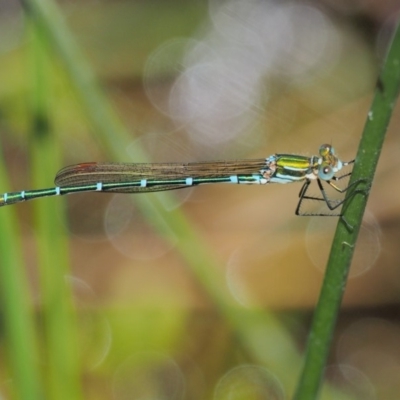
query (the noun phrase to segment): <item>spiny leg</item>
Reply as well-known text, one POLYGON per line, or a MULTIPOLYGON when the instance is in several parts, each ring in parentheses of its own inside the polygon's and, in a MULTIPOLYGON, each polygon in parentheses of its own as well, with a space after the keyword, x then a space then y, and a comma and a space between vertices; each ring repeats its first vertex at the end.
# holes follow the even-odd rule
POLYGON ((299 200, 295 211, 295 215, 300 216, 305 216, 314 215, 316 214, 301 213, 300 210, 302 204, 304 200, 311 200, 324 201, 324 199, 319 197, 307 196, 306 194, 308 190, 311 183, 311 180, 307 179, 304 183, 299 193, 299 200))
MULTIPOLYGON (((299 201, 296 209, 295 214, 301 216, 332 216, 341 217, 343 214, 311 213, 300 213, 300 209, 303 202, 303 200, 312 200, 323 201, 328 207, 331 211, 333 211, 353 197, 356 193, 365 193, 365 189, 355 190, 345 199, 341 200, 333 200, 328 197, 320 179, 317 179, 317 183, 319 187, 322 197, 308 196, 306 194, 311 183, 311 181, 307 180, 302 187, 299 194, 299 201)), ((359 179, 346 187, 342 189, 333 184, 331 181, 327 181, 328 184, 340 193, 345 193, 346 191, 362 182, 366 182, 366 179, 359 179)), ((349 176, 351 173, 334 179, 339 180, 345 176, 349 176)))
MULTIPOLYGON (((327 200, 327 196, 322 197, 308 196, 306 194, 308 190, 311 183, 311 182, 312 181, 307 179, 303 185, 299 193, 299 200, 295 211, 295 215, 302 216, 339 216, 338 214, 334 214, 306 213, 301 213, 300 210, 304 200, 312 200, 321 201, 327 204, 330 209, 333 210, 332 205, 333 200, 328 199, 328 201, 327 200), (329 200, 330 203, 328 203, 329 200)), ((322 189, 322 193, 324 194, 323 187, 322 189)), ((337 202, 340 200, 336 201, 337 202)))
MULTIPOLYGON (((338 201, 332 200, 327 197, 323 188, 319 190, 323 193, 323 197, 310 196, 306 196, 311 180, 307 179, 303 185, 299 193, 299 197, 300 199, 298 205, 296 209, 296 215, 309 215, 307 214, 300 214, 300 208, 302 201, 306 199, 311 200, 323 201, 328 204, 328 206, 331 210, 330 205, 334 203, 336 208, 341 204, 337 205, 338 201)), ((338 192, 342 193, 346 192, 350 186, 346 187, 347 188, 342 189, 330 181, 326 182, 338 192)), ((347 173, 338 177, 334 176, 331 180, 338 181, 351 175, 351 172, 347 173)), ((343 164, 346 166, 355 162, 355 160, 352 160, 343 164)))
MULTIPOLYGON (((327 195, 320 179, 317 179, 318 186, 323 196, 323 200, 325 201, 327 205, 330 210, 334 210, 354 196, 355 194, 360 193, 365 193, 366 189, 357 189, 352 191, 350 195, 346 198, 342 200, 331 200, 327 195)), ((368 179, 361 178, 346 187, 342 189, 333 184, 331 181, 326 181, 330 186, 340 193, 345 193, 345 192, 363 182, 366 183, 368 179)))

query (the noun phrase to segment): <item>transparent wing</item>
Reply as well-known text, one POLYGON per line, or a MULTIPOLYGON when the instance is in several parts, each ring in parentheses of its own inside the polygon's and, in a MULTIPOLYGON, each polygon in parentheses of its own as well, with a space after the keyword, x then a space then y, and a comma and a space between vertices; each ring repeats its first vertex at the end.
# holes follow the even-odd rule
POLYGON ((78 164, 66 167, 60 170, 57 174, 55 180, 55 184, 60 187, 71 186, 89 185, 101 182, 102 184, 113 183, 130 183, 133 185, 115 188, 105 188, 106 191, 126 193, 133 192, 144 192, 164 190, 172 190, 186 187, 185 178, 201 179, 201 183, 211 183, 218 180, 218 178, 228 177, 234 175, 246 175, 257 174, 266 164, 265 159, 256 159, 254 160, 224 161, 184 163, 140 163, 136 164, 120 163, 98 163, 94 162, 78 164), (142 187, 138 185, 141 180, 157 181, 150 186, 142 187))

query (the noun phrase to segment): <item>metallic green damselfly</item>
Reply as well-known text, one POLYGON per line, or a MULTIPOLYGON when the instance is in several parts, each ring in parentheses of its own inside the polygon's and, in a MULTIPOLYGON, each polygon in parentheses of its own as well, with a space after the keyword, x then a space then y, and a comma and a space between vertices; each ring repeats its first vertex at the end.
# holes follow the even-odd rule
POLYGON ((205 184, 218 183, 249 184, 258 184, 303 182, 295 215, 316 215, 337 216, 341 214, 320 214, 301 213, 300 209, 304 200, 309 199, 323 201, 332 212, 342 204, 344 200, 333 200, 328 197, 322 184, 324 182, 331 186, 337 192, 344 193, 349 187, 342 189, 334 183, 349 175, 335 176, 344 167, 355 161, 343 162, 335 155, 334 148, 328 144, 323 144, 319 150, 319 155, 308 157, 299 155, 283 154, 275 154, 264 159, 228 161, 181 163, 139 163, 135 164, 121 163, 100 163, 92 162, 78 164, 61 169, 57 174, 55 180, 56 186, 52 188, 5 193, 0 196, 0 206, 13 204, 41 197, 62 195, 89 191, 121 193, 139 193, 179 189, 205 184), (307 192, 312 180, 317 182, 321 197, 308 196, 307 192))

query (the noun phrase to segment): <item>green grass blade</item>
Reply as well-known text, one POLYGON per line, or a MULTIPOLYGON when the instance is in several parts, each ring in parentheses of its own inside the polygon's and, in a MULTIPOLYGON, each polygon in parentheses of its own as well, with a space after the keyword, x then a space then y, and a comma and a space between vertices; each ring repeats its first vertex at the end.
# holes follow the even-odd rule
MULTIPOLYGON (((5 333, 4 344, 6 348, 7 362, 13 383, 12 385, 16 398, 23 400, 28 399, 42 399, 41 380, 38 367, 39 363, 36 337, 32 310, 29 304, 29 290, 26 277, 24 273, 24 265, 21 255, 21 247, 19 233, 16 227, 17 221, 13 212, 0 214, 0 229, 3 233, 0 240, 0 295, 2 307, 4 331, 5 333)), ((0 181, 6 185, 7 179, 1 167, 0 172, 0 181)))
MULTIPOLYGON (((62 201, 44 201, 34 203, 34 211, 39 270, 41 285, 40 284, 44 329, 44 346, 47 398, 65 400, 82 398, 80 384, 80 372, 78 368, 78 355, 76 339, 76 323, 73 312, 71 288, 66 281, 69 269, 68 247, 65 230, 65 212, 62 201)), ((49 170, 57 170, 60 166, 60 152, 55 138, 50 129, 51 102, 50 77, 52 76, 46 50, 46 42, 37 26, 33 31, 32 50, 33 91, 32 100, 32 116, 33 120, 31 145, 33 180, 35 187, 45 187, 49 170)))
MULTIPOLYGON (((30 298, 30 290, 25 272, 21 249, 22 249, 20 232, 17 228, 17 220, 14 209, 9 212, 0 213, 0 231, 2 232, 0 240, 0 294, 2 318, 2 328, 4 332, 3 345, 6 350, 6 360, 5 364, 12 382, 10 386, 16 398, 23 400, 38 400, 43 398, 42 394, 41 379, 39 367, 40 363, 34 321, 34 312, 30 298)), ((0 168, 0 182, 6 187, 10 187, 5 171, 4 164, 0 168)))
MULTIPOLYGON (((295 397, 296 400, 305 400, 316 399, 319 391, 330 346, 352 259, 368 196, 368 192, 374 176, 376 167, 385 136, 386 131, 397 99, 400 86, 400 28, 395 33, 379 78, 374 97, 363 133, 350 182, 351 184, 365 178, 365 183, 357 185, 360 189, 365 189, 365 193, 356 195, 347 204, 344 211, 344 218, 355 229, 349 230, 343 221, 339 221, 335 235, 320 296, 315 313, 309 338, 304 367, 295 397)), ((351 189, 347 195, 351 195, 351 189)))

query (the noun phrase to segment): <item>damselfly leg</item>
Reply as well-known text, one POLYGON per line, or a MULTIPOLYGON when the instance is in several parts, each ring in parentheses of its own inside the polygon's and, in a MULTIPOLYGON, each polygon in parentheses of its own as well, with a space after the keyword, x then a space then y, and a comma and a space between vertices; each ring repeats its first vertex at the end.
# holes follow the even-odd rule
MULTIPOLYGON (((349 196, 347 199, 339 200, 332 199, 328 196, 320 178, 318 177, 316 180, 322 197, 312 196, 307 195, 307 193, 311 183, 311 179, 307 179, 304 183, 299 193, 299 199, 298 204, 296 208, 295 214, 299 216, 332 216, 339 217, 343 215, 340 213, 304 213, 300 211, 302 205, 305 200, 312 200, 321 201, 326 204, 330 211, 334 211, 335 210, 349 200, 349 196)), ((354 187, 361 182, 357 181, 349 185, 344 188, 341 188, 331 181, 337 182, 351 175, 351 172, 350 172, 340 176, 332 176, 332 178, 324 181, 338 193, 343 193, 347 192, 350 188, 354 187)), ((354 163, 355 160, 351 160, 351 161, 343 163, 343 166, 347 166, 354 163)), ((351 197, 358 192, 359 191, 354 191, 351 195, 351 197)))

